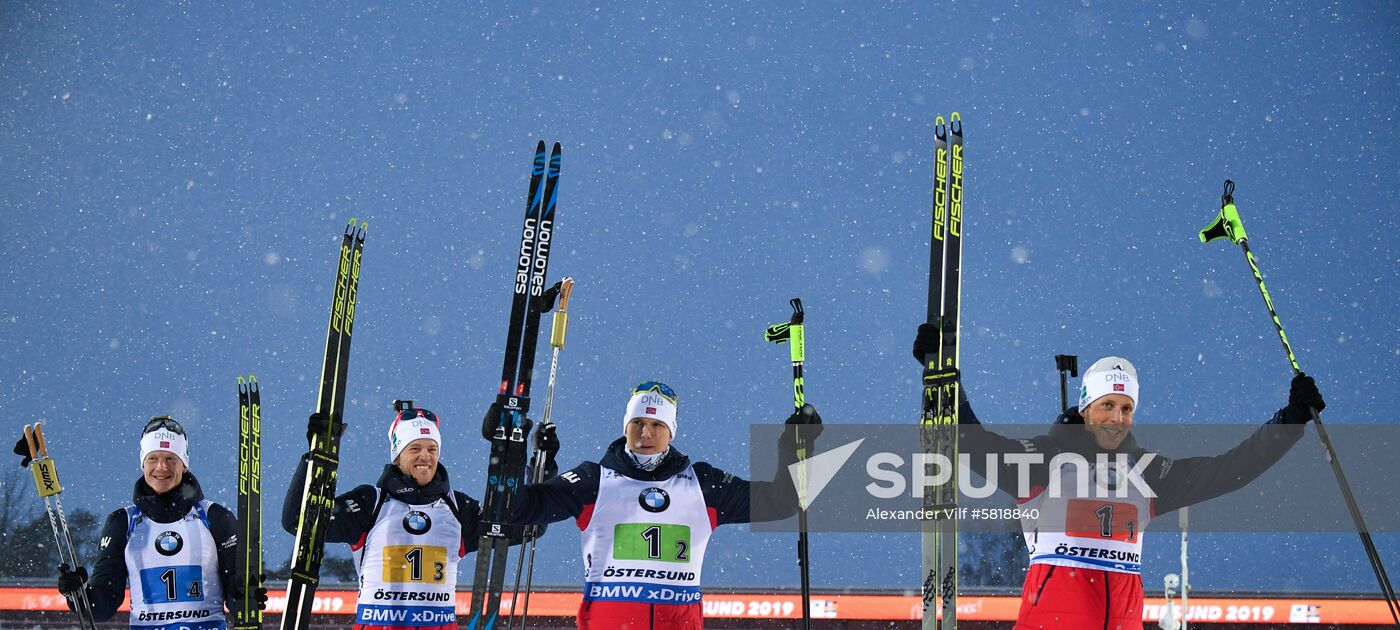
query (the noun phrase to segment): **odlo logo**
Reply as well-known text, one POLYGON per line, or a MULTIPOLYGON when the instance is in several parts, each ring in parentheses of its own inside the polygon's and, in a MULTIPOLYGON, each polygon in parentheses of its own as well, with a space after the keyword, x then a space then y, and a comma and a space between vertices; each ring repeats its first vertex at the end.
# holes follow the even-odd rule
POLYGON ((668 493, 662 489, 656 487, 652 487, 644 490, 639 496, 639 504, 645 510, 652 513, 658 513, 666 510, 669 506, 670 501, 668 493))
POLYGON ((183 542, 182 538, 177 532, 171 531, 165 531, 158 535, 155 540, 155 549, 161 556, 172 556, 178 554, 183 547, 183 542))
POLYGON ((414 510, 407 513, 402 520, 402 524, 405 530, 411 534, 420 535, 427 533, 432 526, 431 519, 424 513, 418 510, 414 510))

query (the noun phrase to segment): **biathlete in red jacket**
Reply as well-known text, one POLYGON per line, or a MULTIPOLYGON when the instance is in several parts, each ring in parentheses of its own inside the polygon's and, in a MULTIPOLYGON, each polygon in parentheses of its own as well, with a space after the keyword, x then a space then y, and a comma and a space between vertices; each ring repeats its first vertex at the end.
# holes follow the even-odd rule
MULTIPOLYGON (((960 409, 959 446, 979 475, 985 473, 985 454, 1036 454, 1044 464, 1029 467, 1028 493, 1020 493, 1017 466, 1004 464, 998 470, 998 486, 1037 519, 1022 518, 1021 525, 1030 557, 1016 629, 1103 628, 1107 630, 1142 630, 1143 589, 1140 576, 1143 533, 1151 519, 1244 487, 1271 467, 1300 439, 1312 410, 1326 407, 1313 378, 1300 374, 1293 378, 1287 405, 1236 447, 1220 455, 1173 460, 1139 447, 1130 431, 1140 399, 1137 369, 1124 358, 1106 357, 1094 363, 1082 376, 1078 405, 1063 412, 1047 434, 1027 440, 1009 439, 986 430, 963 398, 960 409), (1061 481, 1058 492, 1050 492, 1053 465, 1057 465, 1053 478, 1074 480, 1085 471, 1073 470, 1069 459, 1087 462, 1089 480, 1123 479, 1123 467, 1139 470, 1150 496, 1133 483, 1122 483, 1124 491, 1101 492, 1078 487, 1077 481, 1061 481), (1105 463, 1116 470, 1094 470, 1105 463)), ((938 351, 936 327, 921 325, 914 347, 916 360, 938 351)))
MULTIPOLYGON (((542 524, 574 518, 580 531, 585 574, 584 597, 577 616, 579 630, 697 630, 702 628, 701 572, 708 539, 718 525, 783 519, 797 512, 797 495, 786 466, 796 461, 795 432, 789 426, 780 442, 778 472, 772 481, 747 481, 702 462, 695 462, 671 445, 677 434, 677 396, 671 388, 660 382, 645 382, 634 388, 624 416, 624 436, 611 444, 599 462, 585 462, 551 480, 525 487, 523 505, 516 514, 520 522, 542 524)), ((789 425, 815 425, 802 432, 810 440, 820 431, 820 417, 810 405, 787 419, 789 425)))

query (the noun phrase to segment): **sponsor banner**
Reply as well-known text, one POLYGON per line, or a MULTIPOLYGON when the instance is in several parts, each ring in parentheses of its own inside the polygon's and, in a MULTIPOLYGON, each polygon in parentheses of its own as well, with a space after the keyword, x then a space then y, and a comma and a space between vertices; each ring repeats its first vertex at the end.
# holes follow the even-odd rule
POLYGON ((360 604, 356 612, 356 624, 383 626, 442 626, 456 623, 456 615, 453 607, 395 606, 360 604))
MULTIPOLYGON (((1186 619, 1193 624, 1253 624, 1277 627, 1283 624, 1318 624, 1351 625, 1393 623, 1383 599, 1335 599, 1316 597, 1232 598, 1234 597, 1191 597, 1186 619)), ((817 592, 812 595, 813 618, 898 621, 922 619, 921 599, 915 595, 828 595, 817 592)), ((709 593, 702 600, 706 618, 801 618, 799 594, 709 593)), ((977 596, 964 595, 958 599, 959 618, 971 621, 1014 621, 1020 605, 1019 597, 1007 595, 977 596)), ((0 610, 68 611, 64 599, 51 587, 0 587, 0 610)), ((531 616, 573 618, 583 597, 580 592, 536 592, 530 596, 531 616)), ((315 609, 318 614, 354 615, 356 592, 342 590, 318 590, 315 609)), ((1165 599, 1149 597, 1144 602, 1143 621, 1154 623, 1165 617, 1168 606, 1165 599)), ((280 614, 285 610, 285 594, 278 592, 270 598, 267 613, 280 614)), ((469 610, 470 592, 457 592, 456 612, 462 616, 469 610)), ((510 610, 511 598, 509 592, 502 597, 502 611, 510 610)), ((1181 609, 1179 599, 1174 604, 1178 617, 1181 609)))
POLYGON ((698 587, 647 583, 615 582, 590 582, 585 584, 584 598, 593 601, 626 601, 656 604, 682 605, 700 603, 703 595, 698 587))

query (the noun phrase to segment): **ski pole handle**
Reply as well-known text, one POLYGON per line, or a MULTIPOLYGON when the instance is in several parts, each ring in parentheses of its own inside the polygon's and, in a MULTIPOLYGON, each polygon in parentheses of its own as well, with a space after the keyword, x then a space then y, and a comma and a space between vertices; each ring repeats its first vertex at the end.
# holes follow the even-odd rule
POLYGON ((45 440, 43 434, 41 423, 37 422, 34 425, 34 436, 40 455, 45 459, 49 458, 45 440))
POLYGON ((25 440, 27 445, 31 460, 37 460, 38 456, 33 428, 32 425, 26 424, 23 430, 25 440))
POLYGON ((574 282, 571 277, 566 277, 561 282, 559 293, 559 303, 553 316, 550 343, 552 348, 561 349, 565 346, 568 315, 567 310, 574 282))
POLYGON ((25 431, 25 436, 33 461, 30 467, 35 483, 36 489, 41 497, 45 498, 59 494, 62 490, 53 461, 48 458, 47 451, 43 441, 42 430, 38 422, 31 426, 26 424, 25 431))

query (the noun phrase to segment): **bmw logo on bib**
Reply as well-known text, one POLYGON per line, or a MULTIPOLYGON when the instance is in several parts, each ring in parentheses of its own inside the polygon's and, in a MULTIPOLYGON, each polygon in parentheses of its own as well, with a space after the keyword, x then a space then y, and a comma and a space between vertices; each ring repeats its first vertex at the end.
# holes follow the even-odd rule
POLYGON ((662 512, 668 508, 670 502, 669 495, 662 489, 655 487, 651 487, 643 491, 639 497, 639 504, 646 511, 654 513, 662 512))
POLYGON ((183 546, 183 542, 181 537, 177 532, 171 531, 165 531, 158 535, 155 540, 155 548, 158 553, 164 556, 172 556, 180 552, 183 546))
POLYGON ((422 535, 429 531, 431 527, 431 520, 425 513, 417 510, 411 510, 404 516, 402 521, 404 529, 408 532, 415 535, 422 535))

